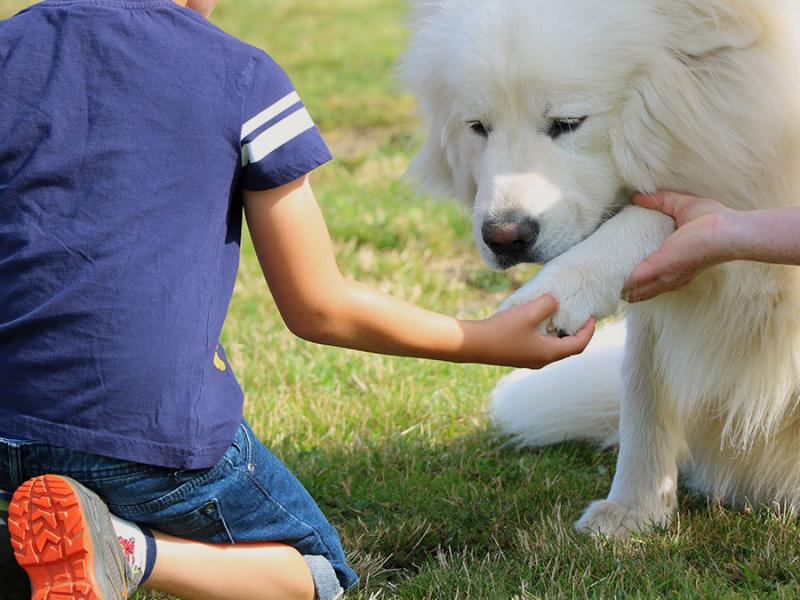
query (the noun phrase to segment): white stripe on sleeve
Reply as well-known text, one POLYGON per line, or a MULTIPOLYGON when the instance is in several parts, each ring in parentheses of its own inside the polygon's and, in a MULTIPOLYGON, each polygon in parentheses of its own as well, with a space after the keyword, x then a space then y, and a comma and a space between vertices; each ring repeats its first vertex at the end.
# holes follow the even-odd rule
POLYGON ((283 119, 257 136, 254 140, 244 146, 242 154, 243 165, 258 162, 277 149, 306 131, 314 127, 314 122, 306 109, 302 108, 283 119))
POLYGON ((294 105, 301 101, 297 92, 293 91, 246 122, 242 125, 241 140, 270 120, 294 105))

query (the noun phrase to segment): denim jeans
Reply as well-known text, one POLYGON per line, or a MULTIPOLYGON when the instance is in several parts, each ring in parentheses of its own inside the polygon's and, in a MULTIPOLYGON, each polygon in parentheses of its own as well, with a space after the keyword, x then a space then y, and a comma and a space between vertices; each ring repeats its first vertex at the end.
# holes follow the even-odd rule
POLYGON ((276 457, 261 444, 247 424, 243 422, 235 438, 221 460, 212 468, 196 470, 174 470, 87 454, 36 442, 17 442, 0 438, 0 489, 13 490, 27 479, 49 473, 66 475, 84 484, 104 499, 112 513, 120 517, 178 537, 211 543, 277 542, 292 546, 305 556, 314 575, 320 597, 335 597, 334 593, 321 590, 321 586, 331 589, 337 583, 346 590, 357 585, 358 578, 346 563, 338 534, 302 485, 276 457), (336 578, 332 581, 321 581, 325 568, 336 578))

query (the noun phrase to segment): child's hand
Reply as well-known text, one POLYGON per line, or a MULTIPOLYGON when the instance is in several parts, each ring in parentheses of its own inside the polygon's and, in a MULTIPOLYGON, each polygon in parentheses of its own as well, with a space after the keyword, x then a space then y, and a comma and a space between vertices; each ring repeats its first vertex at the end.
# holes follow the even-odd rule
POLYGON ((420 308, 344 277, 337 267, 331 239, 306 177, 279 188, 243 194, 246 216, 255 248, 274 299, 286 323, 295 334, 309 341, 392 355, 421 357, 456 362, 476 362, 506 366, 536 368, 582 351, 593 334, 594 322, 590 322, 574 336, 562 339, 543 336, 538 330, 539 324, 557 311, 558 303, 552 296, 545 296, 484 320, 474 321, 461 320, 420 308))
POLYGON ((729 259, 734 245, 727 234, 726 219, 733 211, 717 201, 667 192, 661 192, 653 196, 636 195, 632 201, 640 206, 660 211, 674 218, 678 228, 664 243, 660 248, 635 269, 625 284, 622 297, 629 302, 645 301, 662 293, 675 290, 687 284, 706 268, 729 259))
POLYGON ((591 319, 573 336, 561 338, 543 335, 538 329, 541 323, 556 312, 558 308, 558 301, 551 295, 546 295, 533 301, 513 307, 476 323, 486 328, 486 355, 479 361, 516 367, 538 369, 550 363, 583 352, 594 333, 596 320, 591 319))

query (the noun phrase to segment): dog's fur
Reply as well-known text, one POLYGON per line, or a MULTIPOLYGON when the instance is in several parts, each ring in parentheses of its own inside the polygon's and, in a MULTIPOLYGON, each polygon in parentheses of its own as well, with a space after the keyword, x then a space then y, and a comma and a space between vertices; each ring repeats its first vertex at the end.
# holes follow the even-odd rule
MULTIPOLYGON (((537 276, 508 300, 511 305, 553 292, 561 306, 548 328, 573 332, 592 315, 603 317, 616 311, 624 280, 673 231, 674 223, 664 215, 629 205, 630 192, 673 189, 719 199, 737 210, 793 206, 800 203, 798 137, 800 96, 797 92, 797 0, 416 0, 410 48, 403 62, 403 77, 418 98, 427 131, 426 140, 411 169, 423 183, 472 207, 479 252, 490 267, 505 268, 516 262, 548 262, 537 276), (498 256, 483 240, 485 224, 519 218, 535 220, 539 228, 535 244, 516 257, 498 256), (546 134, 556 118, 588 117, 579 128, 554 139, 546 134)), ((491 411, 502 429, 531 446, 582 438, 620 446, 618 465, 609 498, 590 505, 577 527, 614 536, 669 522, 676 509, 678 462, 692 487, 733 505, 764 504, 795 512, 800 506, 800 268, 737 261, 710 269, 686 288, 626 309, 627 335, 623 362, 622 325, 603 335, 584 354, 535 373, 515 373, 495 390, 491 411)))

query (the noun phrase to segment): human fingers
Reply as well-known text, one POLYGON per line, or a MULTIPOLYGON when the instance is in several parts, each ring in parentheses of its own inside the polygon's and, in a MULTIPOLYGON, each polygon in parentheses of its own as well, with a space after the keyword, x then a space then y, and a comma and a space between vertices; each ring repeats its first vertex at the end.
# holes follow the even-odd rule
POLYGON ((665 201, 669 193, 664 191, 660 191, 652 194, 635 193, 631 201, 636 205, 653 210, 664 212, 671 207, 672 204, 665 206, 665 201))
POLYGON ((649 256, 632 271, 625 283, 623 287, 623 298, 626 291, 637 288, 657 280, 665 270, 664 266, 667 258, 663 250, 661 248, 649 256))
POLYGON ((572 336, 560 338, 548 337, 547 340, 551 341, 556 357, 554 360, 581 353, 586 347, 594 335, 596 328, 596 318, 591 318, 585 323, 581 329, 572 336))
POLYGON ((520 310, 526 310, 529 318, 537 325, 557 312, 559 304, 557 299, 552 294, 547 294, 520 306, 520 310))
POLYGON ((679 283, 672 281, 662 280, 658 280, 638 287, 626 290, 623 296, 624 301, 632 304, 649 300, 661 294, 676 290, 680 287, 679 283))
MULTIPOLYGON (((702 197, 688 195, 675 192, 660 192, 654 195, 648 196, 637 194, 633 202, 643 207, 659 211, 673 218, 679 229, 692 221, 709 214, 731 212, 722 202, 702 197)), ((705 223, 704 227, 708 227, 709 223, 705 223)))
POLYGON ((623 299, 629 303, 633 303, 645 301, 664 293, 675 291, 683 287, 693 280, 699 274, 699 270, 694 269, 691 265, 679 265, 674 270, 659 274, 656 278, 649 282, 636 287, 625 290, 623 294, 623 299))
POLYGON ((647 195, 639 193, 635 194, 632 200, 635 204, 648 209, 657 210, 676 219, 687 204, 693 201, 701 200, 699 198, 670 191, 660 191, 651 195, 647 195))
POLYGON ((631 199, 632 203, 641 207, 653 210, 661 210, 661 206, 663 205, 663 200, 658 193, 654 194, 645 194, 636 192, 631 199))
POLYGON ((639 302, 653 297, 666 290, 668 271, 664 269, 659 250, 635 268, 624 285, 621 296, 624 301, 631 303, 639 302))

